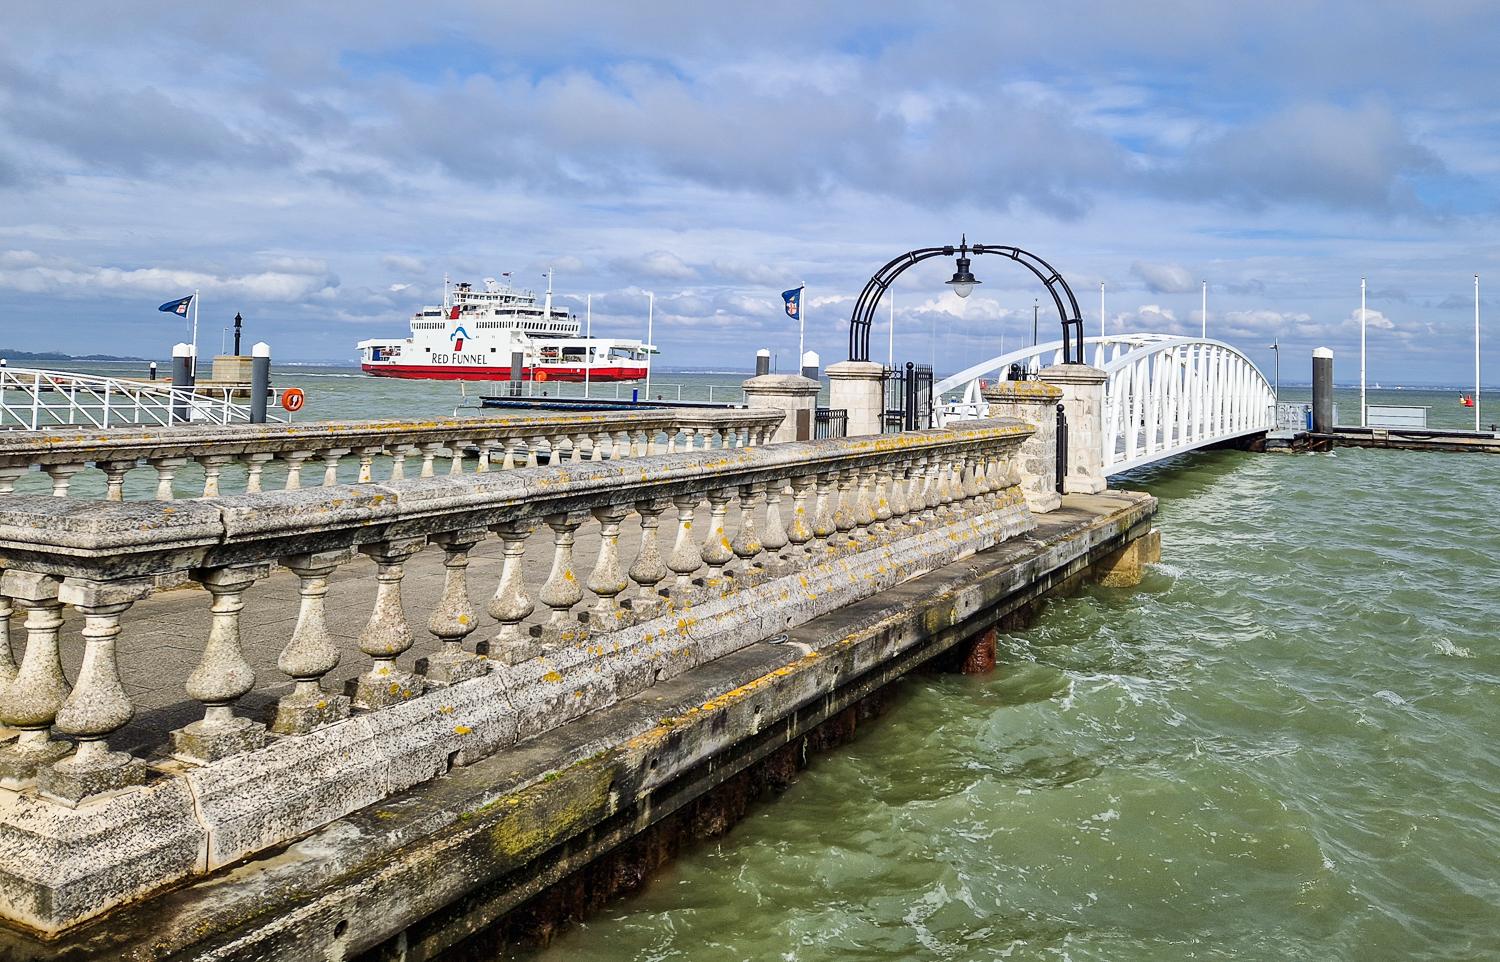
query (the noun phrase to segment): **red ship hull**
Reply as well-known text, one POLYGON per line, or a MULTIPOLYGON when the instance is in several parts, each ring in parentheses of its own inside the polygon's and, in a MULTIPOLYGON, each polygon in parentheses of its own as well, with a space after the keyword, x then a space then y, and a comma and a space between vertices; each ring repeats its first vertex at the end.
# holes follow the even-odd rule
MULTIPOLYGON (((511 376, 509 367, 412 365, 390 364, 362 364, 362 371, 368 375, 406 379, 484 381, 509 381, 511 376)), ((584 369, 575 367, 544 366, 522 368, 521 381, 535 381, 582 382, 586 379, 584 369)), ((587 379, 594 383, 644 380, 647 370, 646 366, 595 366, 589 371, 587 379)))

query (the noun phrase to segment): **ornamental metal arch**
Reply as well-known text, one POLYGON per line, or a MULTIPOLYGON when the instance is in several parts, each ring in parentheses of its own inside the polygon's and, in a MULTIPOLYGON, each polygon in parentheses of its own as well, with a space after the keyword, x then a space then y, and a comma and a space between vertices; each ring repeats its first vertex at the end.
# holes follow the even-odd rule
POLYGON ((1007 245, 968 245, 965 238, 959 246, 930 247, 912 250, 888 262, 867 282, 851 314, 849 348, 849 360, 868 361, 870 335, 875 311, 881 297, 899 275, 916 264, 935 257, 957 255, 962 258, 972 254, 996 254, 1008 257, 1029 270, 1044 284, 1052 298, 1060 319, 1063 337, 1062 363, 1083 364, 1083 321, 1076 297, 1062 275, 1045 260, 1025 250, 1007 245))

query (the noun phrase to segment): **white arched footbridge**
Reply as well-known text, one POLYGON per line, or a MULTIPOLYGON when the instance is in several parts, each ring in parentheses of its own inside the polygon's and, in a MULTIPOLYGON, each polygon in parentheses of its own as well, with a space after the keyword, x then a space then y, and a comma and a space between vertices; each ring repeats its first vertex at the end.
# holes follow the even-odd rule
MULTIPOLYGON (((1106 373, 1101 456, 1106 477, 1195 449, 1272 430, 1275 426, 1275 398, 1272 386, 1249 358, 1223 341, 1161 334, 1143 333, 1085 338, 1085 360, 1106 373)), ((934 385, 934 402, 940 422, 983 417, 987 409, 980 391, 984 383, 1004 376, 1017 363, 1032 377, 1040 368, 1061 362, 1063 343, 1057 341, 1014 351, 970 367, 934 385), (957 400, 944 402, 943 397, 957 394, 957 400)))

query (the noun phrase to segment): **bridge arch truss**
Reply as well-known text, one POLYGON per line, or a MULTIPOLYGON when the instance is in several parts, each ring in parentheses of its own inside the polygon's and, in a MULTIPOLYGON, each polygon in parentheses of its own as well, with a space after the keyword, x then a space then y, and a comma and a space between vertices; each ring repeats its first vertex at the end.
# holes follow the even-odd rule
MULTIPOLYGON (((1105 475, 1113 475, 1189 451, 1271 430, 1276 426, 1274 389, 1252 361, 1231 345, 1217 340, 1148 333, 1085 338, 1085 357, 1107 374, 1100 455, 1105 475)), ((934 385, 935 398, 958 394, 957 399, 938 403, 940 421, 982 417, 986 409, 980 392, 983 382, 1004 376, 1011 366, 1018 363, 1030 375, 1062 360, 1063 342, 1056 341, 1011 352, 975 365, 934 385)))

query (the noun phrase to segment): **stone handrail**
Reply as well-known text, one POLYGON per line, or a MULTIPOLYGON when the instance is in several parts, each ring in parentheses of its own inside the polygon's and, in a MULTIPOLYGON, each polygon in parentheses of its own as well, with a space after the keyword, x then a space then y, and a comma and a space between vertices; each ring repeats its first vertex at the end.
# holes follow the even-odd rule
POLYGON ((117 904, 274 846, 465 763, 490 755, 699 665, 1021 533, 1035 524, 1018 485, 1015 453, 1032 428, 1018 421, 993 420, 891 436, 779 444, 444 477, 227 496, 211 501, 90 503, 19 493, 0 500, 0 632, 10 632, 12 607, 24 614, 24 654, 15 665, 9 638, 0 637, 0 724, 15 735, 0 746, 0 916, 36 931, 56 932, 117 904), (136 710, 120 676, 118 652, 137 644, 128 616, 162 576, 188 576, 207 590, 200 627, 171 628, 175 637, 201 638, 196 667, 184 668, 186 695, 202 705, 201 718, 175 730, 157 753, 110 747, 136 710), (299 582, 295 611, 260 624, 290 624, 278 659, 281 693, 262 719, 238 704, 257 684, 241 638, 245 594, 277 563, 299 582), (331 576, 358 553, 373 561, 374 600, 358 642, 362 672, 339 694, 325 683, 340 658, 324 609, 331 576), (413 671, 397 664, 416 643, 401 592, 406 563, 430 544, 443 554, 442 590, 417 602, 430 637, 413 671), (493 534, 504 546, 497 582, 482 609, 495 623, 489 638, 471 644, 481 614, 469 591, 469 553, 493 534), (82 618, 83 662, 70 686, 59 654, 59 629, 69 606, 82 618), (592 519, 599 547, 586 576, 574 556, 575 534, 592 519), (621 526, 634 514, 640 545, 628 567, 620 555, 621 526), (523 562, 529 551, 551 557, 544 583, 528 585, 523 562), (671 508, 671 545, 660 544, 657 531, 671 508))
POLYGON ((76 475, 91 468, 103 475, 102 497, 115 501, 138 497, 173 500, 178 486, 191 483, 193 496, 214 497, 230 493, 231 476, 236 490, 252 494, 275 485, 292 491, 311 484, 333 485, 342 480, 360 483, 375 481, 377 460, 385 480, 400 481, 410 472, 423 478, 435 475, 439 457, 447 461, 444 473, 485 472, 499 467, 536 466, 539 455, 550 461, 591 461, 713 447, 728 448, 766 444, 784 416, 782 411, 759 409, 649 409, 638 411, 585 412, 414 420, 333 421, 267 425, 219 425, 95 430, 67 428, 30 432, 0 432, 0 494, 13 493, 19 480, 34 471, 46 473, 53 496, 68 496, 76 475), (128 493, 126 478, 140 467, 146 478, 137 477, 128 493))

